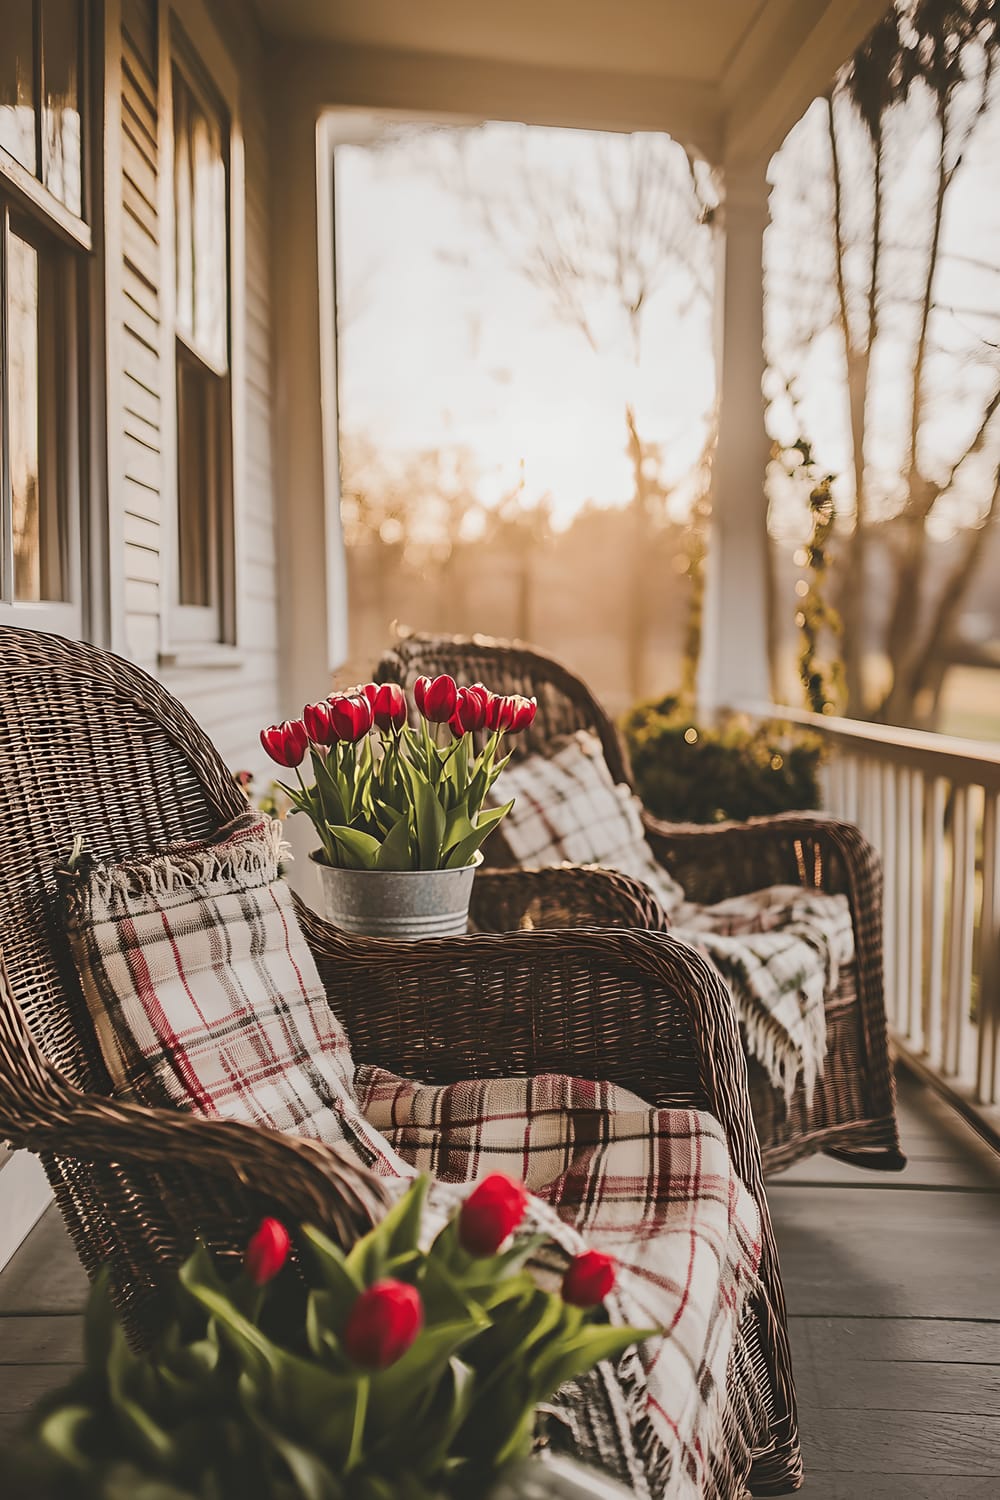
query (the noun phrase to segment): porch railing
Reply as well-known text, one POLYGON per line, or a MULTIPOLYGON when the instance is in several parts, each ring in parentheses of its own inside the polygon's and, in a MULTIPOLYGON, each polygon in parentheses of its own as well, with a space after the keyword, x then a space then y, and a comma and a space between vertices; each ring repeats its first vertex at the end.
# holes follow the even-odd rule
POLYGON ((785 709, 742 705, 756 717, 771 714, 818 733, 829 751, 820 774, 824 808, 858 825, 883 856, 885 878, 884 956, 887 1009, 894 1040, 904 1057, 953 1098, 995 1144, 1000 1144, 1000 751, 990 745, 785 709))

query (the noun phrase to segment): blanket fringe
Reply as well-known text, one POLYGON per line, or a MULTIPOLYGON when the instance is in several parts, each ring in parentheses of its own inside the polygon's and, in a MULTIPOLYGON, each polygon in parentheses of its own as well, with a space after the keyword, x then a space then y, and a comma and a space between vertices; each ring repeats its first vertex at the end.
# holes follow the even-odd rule
POLYGON ((808 1008, 804 1015, 806 1030, 805 1044, 800 1048, 790 1038, 786 1030, 755 1003, 750 1003, 734 981, 732 986, 740 1020, 749 1053, 760 1063, 774 1087, 783 1093, 786 1108, 790 1105, 801 1074, 807 1108, 811 1107, 816 1082, 821 1072, 827 1051, 827 1032, 825 1012, 821 1005, 808 1008))
POLYGON ((280 820, 255 816, 250 819, 241 818, 222 831, 216 843, 176 846, 149 860, 92 866, 82 882, 93 908, 110 918, 122 912, 132 901, 150 898, 157 901, 218 882, 228 882, 249 888, 278 879, 278 864, 289 855, 280 820))

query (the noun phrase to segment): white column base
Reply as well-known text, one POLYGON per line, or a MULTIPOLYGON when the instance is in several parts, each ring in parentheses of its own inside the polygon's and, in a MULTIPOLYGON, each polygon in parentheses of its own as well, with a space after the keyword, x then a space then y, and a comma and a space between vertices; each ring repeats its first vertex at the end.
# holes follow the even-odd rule
POLYGON ((4 1268, 41 1216, 52 1200, 52 1191, 39 1159, 27 1151, 18 1151, 9 1156, 0 1169, 0 1272, 4 1268))

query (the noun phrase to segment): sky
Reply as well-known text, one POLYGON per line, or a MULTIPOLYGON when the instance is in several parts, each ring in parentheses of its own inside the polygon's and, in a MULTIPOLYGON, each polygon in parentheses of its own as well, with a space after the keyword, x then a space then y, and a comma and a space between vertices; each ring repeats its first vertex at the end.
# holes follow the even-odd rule
MULTIPOLYGON (((610 217, 628 207, 615 184, 629 180, 631 138, 492 122, 467 132, 388 124, 378 147, 341 145, 336 156, 339 393, 342 430, 367 434, 386 455, 453 445, 468 449, 482 473, 480 497, 490 504, 522 482, 524 504, 546 497, 556 526, 565 526, 583 504, 625 505, 633 493, 623 425, 626 401, 633 402, 643 439, 663 445, 662 471, 682 515, 692 488, 687 481, 709 431, 715 392, 711 295, 715 251, 710 229, 697 229, 687 251, 703 291, 695 294, 690 273, 670 267, 643 307, 641 356, 636 363, 625 324, 598 284, 606 268, 610 217), (567 240, 590 274, 581 294, 588 320, 597 330, 597 349, 524 273, 540 246, 557 251, 567 240)), ((938 300, 948 310, 935 318, 930 409, 924 432, 932 467, 945 468, 973 431, 991 375, 990 342, 1000 339, 1000 203, 996 187, 1000 118, 988 119, 950 199, 938 300)), ((771 168, 773 228, 768 232, 769 289, 768 328, 772 353, 803 372, 801 411, 824 465, 845 477, 849 469, 841 346, 833 333, 821 333, 797 356, 790 303, 828 294, 831 270, 814 235, 823 211, 823 106, 817 103, 791 135, 771 168)), ((890 313, 902 337, 882 342, 871 460, 890 491, 905 439, 907 290, 919 287, 921 248, 908 243, 913 205, 922 188, 931 140, 911 130, 890 145, 893 208, 901 226, 890 283, 901 299, 890 313)), ((984 477, 974 464, 935 523, 943 537, 974 513, 984 477)), ((772 432, 788 441, 796 425, 780 400, 771 413, 772 432)), ((680 147, 659 137, 663 163, 687 171, 680 147)), ((863 191, 852 196, 858 216, 866 209, 863 191)))
MULTIPOLYGON (((625 505, 632 495, 624 413, 626 400, 633 399, 644 439, 665 445, 664 472, 669 481, 684 479, 704 444, 715 389, 710 306, 707 296, 693 300, 689 276, 669 271, 643 311, 641 356, 636 368, 622 320, 598 291, 587 297, 588 312, 600 331, 597 353, 579 328, 559 317, 548 294, 532 284, 515 263, 539 220, 522 191, 528 171, 547 207, 567 190, 592 223, 606 222, 612 197, 594 167, 598 156, 617 167, 629 138, 495 123, 474 130, 459 151, 451 138, 420 132, 377 150, 341 145, 336 157, 338 314, 341 425, 346 432, 365 431, 389 452, 458 444, 471 450, 483 471, 482 496, 489 503, 518 484, 522 472, 525 504, 549 497, 555 526, 566 525, 582 504, 625 505), (501 217, 498 231, 488 228, 478 199, 484 194, 501 217)), ((712 263, 710 235, 704 230, 695 249, 709 277, 712 263)))

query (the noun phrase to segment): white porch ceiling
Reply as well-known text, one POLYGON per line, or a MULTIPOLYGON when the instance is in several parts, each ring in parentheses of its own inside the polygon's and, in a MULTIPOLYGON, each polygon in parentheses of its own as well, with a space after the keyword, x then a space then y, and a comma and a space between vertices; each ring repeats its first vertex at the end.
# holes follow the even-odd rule
POLYGON ((666 128, 715 159, 765 158, 887 7, 888 0, 508 0, 502 5, 479 0, 255 0, 265 29, 282 42, 284 55, 309 52, 312 80, 326 67, 332 104, 414 108, 414 71, 423 66, 443 96, 449 75, 455 75, 458 103, 441 96, 437 108, 467 110, 473 92, 482 97, 482 113, 547 123, 586 124, 607 128, 666 128))

